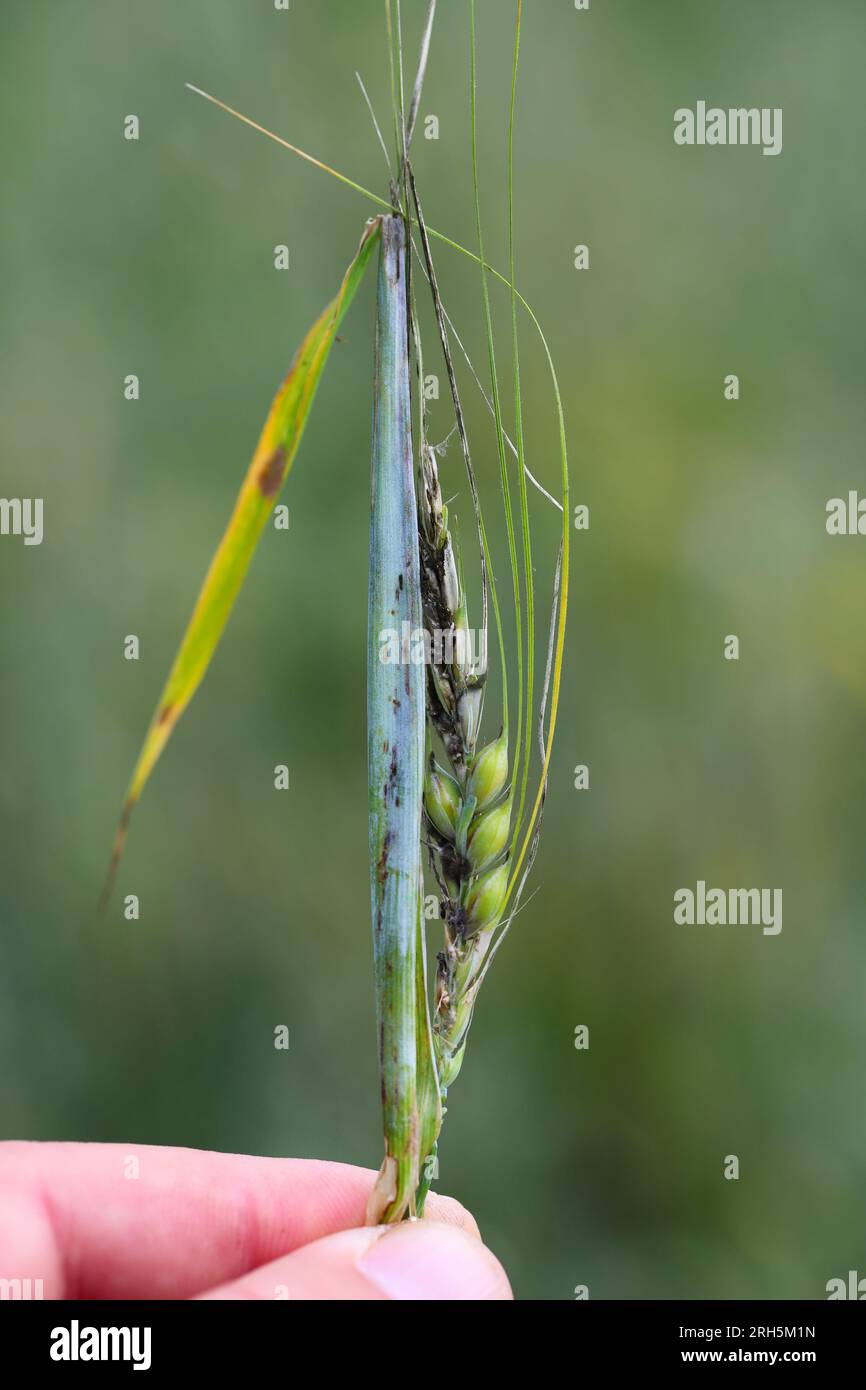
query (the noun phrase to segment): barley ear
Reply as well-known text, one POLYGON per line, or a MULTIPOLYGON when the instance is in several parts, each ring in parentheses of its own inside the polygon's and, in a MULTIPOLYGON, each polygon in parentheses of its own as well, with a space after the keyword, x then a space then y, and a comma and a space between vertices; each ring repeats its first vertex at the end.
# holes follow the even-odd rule
POLYGON ((423 981, 421 818, 424 775, 425 689, 423 666, 410 660, 384 661, 383 633, 419 629, 422 623, 417 516, 410 408, 405 226, 400 218, 383 216, 378 281, 372 468, 368 628, 368 767, 370 862, 375 981, 385 1148, 385 1159, 367 1209, 368 1223, 396 1221, 413 1208, 423 1158, 422 1141, 429 1147, 432 1125, 429 1116, 430 1077, 434 1075, 423 981), (422 1121, 419 1087, 428 1112, 422 1121))

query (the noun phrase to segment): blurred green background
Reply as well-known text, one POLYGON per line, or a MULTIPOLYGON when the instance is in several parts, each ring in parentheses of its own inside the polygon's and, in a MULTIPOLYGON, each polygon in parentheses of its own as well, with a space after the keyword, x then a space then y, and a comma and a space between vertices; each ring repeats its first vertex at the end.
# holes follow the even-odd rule
MULTIPOLYGON (((863 64, 866 12, 857 0, 595 1, 584 15, 567 0, 526 4, 517 150, 519 283, 546 327, 562 379, 576 502, 590 506, 590 531, 575 534, 566 679, 536 889, 487 981, 442 1141, 441 1186, 471 1207, 523 1298, 567 1299, 584 1282, 593 1298, 820 1298, 828 1278, 864 1267, 864 834, 866 830, 866 541, 825 535, 824 504, 863 480, 863 64), (696 103, 784 107, 784 150, 676 148, 672 111, 696 103), (784 929, 675 927, 672 893, 697 881, 784 889, 784 929), (727 373, 741 375, 741 401, 722 399, 727 373), (590 245, 591 270, 573 270, 575 244, 590 245), (727 633, 740 636, 740 662, 722 660, 727 633), (590 790, 573 790, 575 764, 590 765, 590 790), (740 1156, 740 1181, 723 1180, 723 1157, 740 1156), (590 1051, 574 1050, 575 1025, 590 1026, 590 1051)), ((308 324, 333 293, 369 212, 363 200, 184 90, 192 80, 383 194, 388 175, 353 74, 359 69, 387 130, 388 86, 380 0, 297 0, 282 14, 268 0, 80 0, 76 5, 5 4, 0 22, 0 118, 4 134, 2 396, 3 495, 45 497, 44 545, 0 540, 3 926, 0 942, 0 1129, 5 1136, 167 1143, 378 1164, 380 1153, 366 856, 364 692, 373 278, 364 286, 333 356, 288 490, 291 531, 267 532, 214 667, 142 800, 108 921, 92 918, 121 796, 150 713, 276 386, 308 324), (141 897, 141 921, 123 920, 123 894, 141 897), (123 401, 123 377, 140 375, 141 401, 123 401), (125 634, 140 636, 141 661, 123 660, 125 634), (292 790, 273 790, 273 765, 285 762, 292 790), (290 245, 291 270, 273 269, 275 244, 290 245), (121 138, 126 114, 140 116, 140 141, 121 138), (291 1051, 273 1050, 276 1025, 290 1027, 291 1051)), ((467 118, 467 6, 441 5, 422 110, 440 117, 440 141, 417 140, 416 167, 429 221, 464 241, 473 238, 467 118)), ((479 0, 482 191, 491 261, 505 264, 505 125, 513 6, 479 0)), ((543 358, 528 332, 523 343, 531 467, 555 486, 557 434, 543 358)), ((444 248, 437 253, 444 298, 480 367, 485 359, 475 270, 444 248)), ((464 395, 501 576, 506 579, 490 418, 470 380, 464 395)), ((537 497, 540 600, 546 611, 556 517, 537 497)), ((472 530, 458 452, 442 463, 467 548, 472 530)), ((421 0, 404 0, 408 61, 414 66, 421 0)), ((494 296, 508 371, 508 298, 494 296)), ((433 419, 450 428, 444 394, 433 419)))

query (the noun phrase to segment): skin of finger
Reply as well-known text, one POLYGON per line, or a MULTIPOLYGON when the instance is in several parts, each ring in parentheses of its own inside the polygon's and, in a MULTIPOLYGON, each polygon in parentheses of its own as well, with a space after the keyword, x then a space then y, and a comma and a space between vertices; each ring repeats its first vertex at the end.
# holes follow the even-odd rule
MULTIPOLYGON (((44 1298, 136 1298, 183 1299, 228 1281, 331 1233, 362 1225, 367 1198, 375 1178, 373 1171, 324 1161, 264 1158, 142 1145, 7 1142, 0 1145, 0 1274, 2 1278, 43 1278, 44 1298)), ((438 1197, 428 1202, 429 1219, 459 1227, 477 1236, 475 1221, 454 1200, 438 1197)))
POLYGON ((459 1229, 425 1221, 342 1232, 317 1241, 236 1280, 209 1291, 201 1298, 212 1301, 385 1301, 404 1300, 425 1301, 511 1300, 512 1294, 506 1274, 496 1258, 476 1238, 459 1229))
POLYGON ((243 1301, 315 1300, 338 1301, 383 1301, 387 1296, 369 1282, 357 1268, 357 1262, 380 1234, 380 1228, 372 1227, 341 1232, 324 1237, 292 1253, 200 1295, 200 1300, 243 1301))

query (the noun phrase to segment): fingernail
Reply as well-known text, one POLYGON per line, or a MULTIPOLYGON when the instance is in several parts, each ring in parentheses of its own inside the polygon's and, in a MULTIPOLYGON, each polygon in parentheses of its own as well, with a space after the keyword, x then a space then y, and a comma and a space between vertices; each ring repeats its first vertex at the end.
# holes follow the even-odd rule
POLYGON ((397 1300, 508 1300, 513 1297, 506 1274, 496 1257, 475 1238, 460 1230, 437 1222, 416 1221, 389 1228, 357 1261, 358 1271, 387 1298, 397 1300))

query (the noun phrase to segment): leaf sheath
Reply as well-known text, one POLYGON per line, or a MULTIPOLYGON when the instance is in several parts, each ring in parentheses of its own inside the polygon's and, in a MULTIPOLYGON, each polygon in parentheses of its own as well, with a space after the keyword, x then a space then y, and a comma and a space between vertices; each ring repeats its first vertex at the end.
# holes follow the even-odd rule
POLYGON ((424 666, 395 653, 386 636, 422 629, 417 518, 411 427, 407 321, 405 228, 401 218, 383 216, 378 286, 373 430, 368 629, 368 771, 370 866, 374 959, 385 1148, 385 1159, 366 1214, 370 1223, 399 1220, 413 1203, 422 1155, 418 1089, 419 1056, 424 1062, 430 1038, 416 1010, 421 930, 421 820, 425 726, 424 666))

